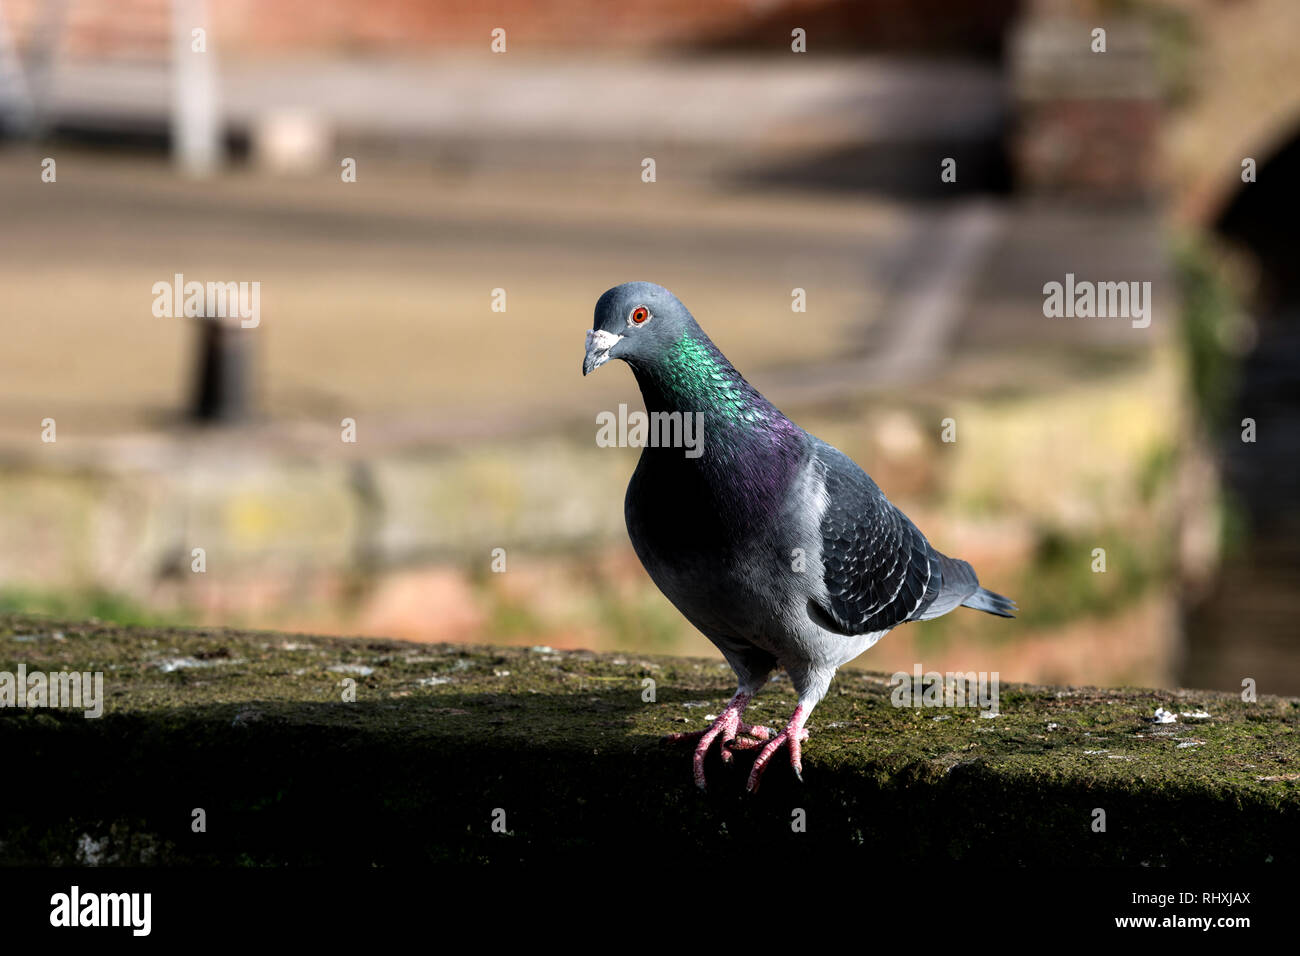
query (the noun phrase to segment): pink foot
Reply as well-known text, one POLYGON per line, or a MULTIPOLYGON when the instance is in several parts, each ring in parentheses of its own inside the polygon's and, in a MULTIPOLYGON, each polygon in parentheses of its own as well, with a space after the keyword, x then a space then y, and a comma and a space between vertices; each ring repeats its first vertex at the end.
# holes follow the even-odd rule
POLYGON ((693 760, 694 781, 702 789, 706 788, 704 768, 705 757, 712 743, 721 735, 720 753, 724 763, 732 763, 733 757, 730 748, 733 744, 740 749, 758 746, 759 742, 767 740, 775 733, 771 728, 744 723, 741 718, 750 700, 750 694, 738 693, 708 729, 700 731, 670 734, 666 739, 673 742, 698 738, 693 760), (737 738, 738 733, 752 739, 737 738))
MULTIPOLYGON (((790 763, 796 777, 802 782, 801 743, 809 738, 810 734, 803 726, 807 716, 807 711, 801 703, 796 709, 789 723, 785 729, 766 743, 756 759, 746 786, 748 791, 757 792, 760 780, 769 762, 781 747, 788 746, 790 754, 790 763)), ((758 744, 738 744, 738 749, 747 749, 758 744)))

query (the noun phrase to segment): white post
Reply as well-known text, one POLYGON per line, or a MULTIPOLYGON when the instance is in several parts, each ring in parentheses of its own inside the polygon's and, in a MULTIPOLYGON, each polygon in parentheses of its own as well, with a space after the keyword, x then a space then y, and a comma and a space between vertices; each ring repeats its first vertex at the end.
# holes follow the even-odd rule
POLYGON ((222 132, 217 100, 216 66, 206 0, 172 0, 172 44, 173 96, 171 124, 173 158, 181 173, 194 177, 204 177, 214 174, 222 160, 222 132))

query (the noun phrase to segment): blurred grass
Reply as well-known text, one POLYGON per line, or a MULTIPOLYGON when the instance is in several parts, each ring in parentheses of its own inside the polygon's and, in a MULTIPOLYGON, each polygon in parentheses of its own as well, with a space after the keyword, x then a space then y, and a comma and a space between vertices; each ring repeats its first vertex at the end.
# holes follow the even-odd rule
POLYGON ((0 613, 17 613, 56 617, 65 619, 109 621, 126 626, 179 626, 196 622, 196 616, 187 613, 167 612, 149 607, 127 596, 100 589, 61 589, 56 591, 7 587, 0 589, 0 613))

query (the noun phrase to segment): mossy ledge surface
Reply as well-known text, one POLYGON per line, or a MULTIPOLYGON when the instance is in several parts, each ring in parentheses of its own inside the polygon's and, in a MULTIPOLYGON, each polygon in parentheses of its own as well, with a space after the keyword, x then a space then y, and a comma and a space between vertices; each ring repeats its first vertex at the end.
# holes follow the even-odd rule
MULTIPOLYGON (((1257 703, 1215 692, 1002 685, 999 717, 981 717, 977 709, 894 707, 886 675, 844 670, 813 717, 800 785, 783 761, 773 763, 757 796, 742 793, 752 750, 728 767, 711 757, 707 794, 690 783, 690 748, 661 742, 668 732, 702 728, 734 689, 722 660, 317 637, 224 629, 151 628, 0 615, 0 671, 103 671, 104 716, 93 720, 72 709, 0 709, 0 744, 10 771, 0 797, 0 864, 400 864, 450 860, 537 861, 588 854, 670 854, 730 858, 742 853, 887 856, 905 863, 1061 864, 1294 863, 1300 860, 1300 699, 1261 696, 1257 703), (193 809, 206 811, 207 832, 191 832, 193 809), (1173 724, 1152 722, 1157 706, 1180 715, 1173 724), (355 703, 342 700, 347 678, 357 681, 355 703), (492 829, 496 809, 505 810, 505 833, 492 829), (1092 828, 1097 808, 1105 811, 1105 832, 1092 828), (655 701, 643 701, 646 678, 654 681, 655 701), (800 809, 807 829, 791 828, 800 809)), ((788 680, 766 688, 751 715, 758 723, 781 724, 795 703, 788 680)))

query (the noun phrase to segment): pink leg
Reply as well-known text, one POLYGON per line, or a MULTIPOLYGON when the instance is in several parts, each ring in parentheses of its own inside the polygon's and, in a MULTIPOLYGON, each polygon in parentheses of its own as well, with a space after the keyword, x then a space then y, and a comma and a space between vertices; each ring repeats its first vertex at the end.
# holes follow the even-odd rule
POLYGON ((720 752, 724 762, 729 763, 733 760, 729 747, 734 743, 742 749, 758 744, 737 741, 737 734, 747 735, 760 741, 766 740, 775 733, 770 728, 744 723, 741 718, 751 699, 751 694, 738 692, 709 728, 699 731, 672 734, 665 738, 671 742, 698 738, 693 761, 694 778, 696 785, 702 789, 706 787, 704 768, 705 757, 714 740, 721 735, 720 752))
MULTIPOLYGON (((787 727, 779 734, 766 743, 756 759, 747 783, 747 791, 756 792, 758 788, 760 779, 770 760, 782 746, 788 746, 790 753, 790 762, 796 777, 802 782, 801 769, 801 742, 809 738, 809 732, 803 726, 812 708, 806 708, 801 702, 796 708, 787 727)), ((741 750, 755 745, 743 744, 741 750)))

